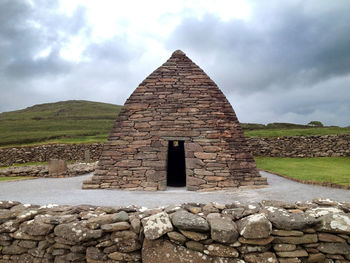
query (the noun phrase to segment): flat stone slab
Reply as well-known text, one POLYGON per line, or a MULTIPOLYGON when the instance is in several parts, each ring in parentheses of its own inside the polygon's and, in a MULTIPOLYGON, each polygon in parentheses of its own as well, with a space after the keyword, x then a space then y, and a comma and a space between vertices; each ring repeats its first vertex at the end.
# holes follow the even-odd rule
POLYGON ((350 197, 349 190, 337 189, 298 183, 266 172, 261 172, 262 176, 267 177, 269 185, 268 187, 259 189, 239 189, 231 191, 225 191, 201 193, 197 192, 187 191, 183 188, 169 188, 165 191, 150 192, 134 191, 112 190, 81 190, 82 182, 92 176, 92 174, 68 178, 43 178, 32 180, 5 182, 0 182, 0 200, 14 200, 26 203, 45 205, 49 203, 56 204, 68 204, 72 205, 85 204, 111 206, 124 206, 133 205, 149 207, 154 207, 193 202, 194 203, 205 203, 216 202, 225 204, 237 201, 245 202, 248 200, 252 202, 273 199, 289 202, 302 201, 310 201, 315 198, 328 198, 339 201, 350 202, 350 197))

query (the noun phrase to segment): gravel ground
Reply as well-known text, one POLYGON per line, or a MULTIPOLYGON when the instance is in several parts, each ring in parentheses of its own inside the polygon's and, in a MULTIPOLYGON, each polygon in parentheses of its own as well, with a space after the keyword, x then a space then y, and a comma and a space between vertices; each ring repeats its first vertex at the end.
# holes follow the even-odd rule
POLYGON ((0 183, 0 200, 10 200, 42 205, 47 204, 65 204, 72 205, 85 204, 109 206, 123 206, 134 205, 148 207, 155 207, 188 202, 198 202, 202 203, 215 202, 226 204, 236 200, 244 202, 259 201, 266 199, 289 201, 307 201, 316 198, 330 198, 339 201, 345 201, 350 202, 350 190, 346 190, 303 184, 299 183, 265 172, 261 172, 262 176, 268 177, 269 187, 258 189, 239 189, 232 191, 223 191, 202 193, 187 191, 183 188, 170 188, 166 191, 151 192, 115 190, 81 190, 82 181, 92 176, 92 174, 68 178, 47 178, 0 183))

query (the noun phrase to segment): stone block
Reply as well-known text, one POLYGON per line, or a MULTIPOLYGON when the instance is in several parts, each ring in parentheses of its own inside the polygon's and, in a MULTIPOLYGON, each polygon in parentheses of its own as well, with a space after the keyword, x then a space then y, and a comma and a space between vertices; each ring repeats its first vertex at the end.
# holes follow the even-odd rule
POLYGON ((48 161, 48 165, 49 175, 52 176, 57 176, 64 175, 66 174, 68 170, 66 161, 64 160, 54 159, 52 159, 48 161))

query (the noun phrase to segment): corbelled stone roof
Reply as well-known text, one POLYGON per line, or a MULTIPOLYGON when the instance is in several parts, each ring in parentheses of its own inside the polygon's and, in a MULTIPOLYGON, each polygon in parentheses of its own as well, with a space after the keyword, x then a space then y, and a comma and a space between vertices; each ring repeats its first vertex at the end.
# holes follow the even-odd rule
POLYGON ((131 188, 149 190, 166 189, 168 140, 179 140, 185 142, 187 189, 192 190, 208 189, 213 190, 251 184, 266 184, 266 179, 260 177, 256 169, 255 163, 247 148, 247 144, 236 116, 229 102, 217 86, 204 71, 189 59, 182 50, 176 50, 165 63, 146 78, 137 88, 127 100, 116 121, 107 143, 104 148, 98 167, 92 180, 84 184, 84 188, 131 188))

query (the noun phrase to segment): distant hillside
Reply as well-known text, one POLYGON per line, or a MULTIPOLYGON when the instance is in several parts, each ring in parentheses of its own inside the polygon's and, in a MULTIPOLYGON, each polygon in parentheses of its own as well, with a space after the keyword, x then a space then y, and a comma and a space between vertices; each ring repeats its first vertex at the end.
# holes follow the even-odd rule
POLYGON ((106 140, 107 136, 111 129, 116 118, 119 113, 122 106, 115 105, 111 104, 78 100, 80 101, 67 101, 35 105, 22 110, 0 113, 0 146, 9 145, 13 145, 45 142, 49 141, 56 142, 83 142, 102 141, 106 140))

